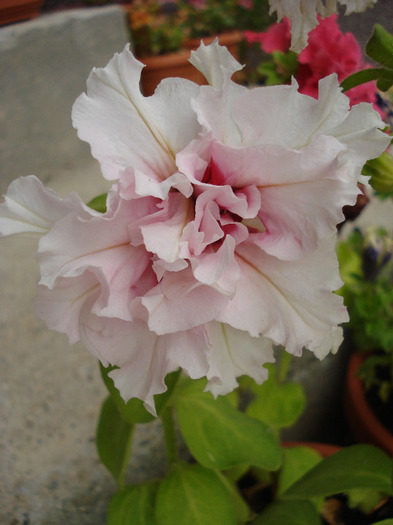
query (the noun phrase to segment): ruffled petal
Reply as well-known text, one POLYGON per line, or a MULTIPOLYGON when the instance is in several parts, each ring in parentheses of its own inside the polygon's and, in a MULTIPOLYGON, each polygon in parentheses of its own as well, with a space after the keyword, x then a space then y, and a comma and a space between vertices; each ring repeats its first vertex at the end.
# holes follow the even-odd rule
POLYGON ((293 149, 299 149, 307 145, 319 134, 326 134, 331 135, 330 130, 344 121, 349 111, 349 99, 341 92, 336 75, 332 74, 319 82, 319 95, 318 100, 299 93, 298 86, 294 80, 291 85, 260 87, 250 90, 234 102, 231 115, 241 131, 242 137, 241 146, 246 147, 262 144, 272 144, 284 146, 293 149))
POLYGON ((206 46, 201 39, 201 44, 197 50, 191 52, 190 63, 204 75, 210 86, 220 91, 229 81, 234 73, 242 69, 243 68, 231 54, 225 46, 220 46, 218 43, 218 39, 217 39, 210 45, 206 46))
POLYGON ((319 358, 337 345, 337 326, 349 319, 341 297, 332 292, 341 286, 335 249, 335 235, 320 242, 318 248, 300 260, 290 261, 283 261, 268 255, 252 243, 243 243, 236 248, 236 256, 240 269, 240 275, 235 295, 224 311, 217 319, 241 330, 246 330, 254 337, 261 335, 269 338, 276 344, 283 345, 287 351, 295 355, 301 355, 303 347, 310 348, 319 358))
POLYGON ((150 262, 150 255, 143 246, 131 246, 128 229, 128 218, 132 219, 132 211, 127 201, 122 201, 116 213, 108 217, 104 215, 90 217, 89 220, 82 219, 75 213, 70 214, 57 222, 48 234, 41 238, 37 256, 40 264, 41 276, 40 284, 53 288, 58 277, 77 277, 81 275, 88 269, 95 269, 101 284, 101 294, 94 307, 94 312, 111 317, 118 317, 122 319, 130 320, 131 316, 129 308, 131 300, 142 290, 143 294, 147 285, 154 286, 157 282, 146 271, 150 262))
POLYGON ((91 296, 97 297, 99 293, 99 282, 96 275, 92 272, 86 271, 81 275, 74 278, 58 278, 52 290, 40 284, 35 304, 35 314, 46 323, 47 327, 67 335, 70 344, 74 344, 80 340, 79 324, 80 322, 80 313, 86 300, 91 300, 91 296))
MULTIPOLYGON (((291 50, 298 53, 307 46, 307 41, 308 33, 317 26, 318 23, 316 14, 320 14, 323 18, 331 15, 337 11, 337 0, 269 0, 270 8, 270 14, 276 11, 277 15, 278 21, 287 16, 291 21, 291 50)), ((346 6, 345 14, 347 15, 353 12, 363 12, 366 8, 374 5, 377 0, 339 0, 339 3, 346 6)))
POLYGON ((73 107, 72 118, 80 138, 90 143, 93 156, 100 162, 103 174, 109 180, 118 179, 124 170, 131 167, 160 182, 172 175, 176 170, 174 161, 176 153, 182 149, 199 132, 199 125, 190 104, 190 98, 198 91, 198 86, 184 79, 167 79, 161 83, 152 97, 144 97, 139 90, 140 74, 144 65, 134 58, 127 45, 123 52, 114 56, 105 68, 94 69, 87 80, 87 94, 82 94, 76 101, 73 107))
POLYGON ((159 336, 149 330, 145 322, 138 320, 131 323, 115 319, 93 316, 86 307, 81 315, 81 332, 82 340, 87 349, 99 358, 104 366, 112 365, 119 367, 109 373, 125 402, 134 397, 144 401, 145 408, 154 415, 156 415, 155 405, 153 396, 166 391, 165 376, 181 367, 192 378, 196 379, 204 376, 207 372, 206 352, 208 344, 203 328, 198 328, 189 331, 159 336))
POLYGON ((213 322, 206 325, 207 334, 210 342, 211 348, 208 359, 209 363, 209 370, 207 374, 208 382, 206 389, 211 392, 214 396, 226 394, 238 386, 236 378, 242 375, 246 375, 251 377, 259 384, 266 380, 268 375, 267 369, 263 367, 264 364, 274 362, 272 343, 269 339, 262 337, 256 338, 252 337, 246 332, 237 330, 230 326, 222 323, 213 322))
POLYGON ((150 329, 159 335, 167 334, 187 330, 214 320, 223 309, 229 300, 227 296, 211 286, 204 285, 195 280, 190 268, 177 272, 167 272, 157 286, 151 290, 140 299, 141 303, 146 309, 148 313, 148 324, 150 329))
MULTIPOLYGON (((71 194, 63 200, 57 196, 55 192, 45 187, 36 176, 30 175, 25 177, 21 177, 15 180, 10 184, 6 194, 4 203, 0 204, 0 236, 7 236, 17 234, 31 234, 42 235, 48 232, 54 223, 71 211, 76 210, 82 212, 86 211, 86 207, 76 194, 71 194)), ((96 212, 91 211, 93 215, 96 212)))

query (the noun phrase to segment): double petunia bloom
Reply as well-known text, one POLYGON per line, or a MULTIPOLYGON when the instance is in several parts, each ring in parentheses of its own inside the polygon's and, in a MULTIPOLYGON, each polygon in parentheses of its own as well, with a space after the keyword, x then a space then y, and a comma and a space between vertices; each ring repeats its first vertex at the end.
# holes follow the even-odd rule
POLYGON ((110 374, 125 401, 133 396, 143 400, 148 411, 155 412, 153 395, 165 391, 165 374, 180 368, 192 378, 208 377, 207 389, 215 395, 227 393, 237 386, 237 377, 245 374, 262 383, 267 373, 262 364, 273 361, 273 345, 281 345, 298 357, 306 347, 320 358, 337 349, 342 338, 339 324, 348 320, 342 298, 332 292, 341 286, 335 250, 336 225, 343 220, 342 207, 356 202, 363 163, 385 151, 390 139, 380 130, 384 123, 368 103, 349 108, 348 98, 341 92, 335 74, 320 81, 318 100, 298 93, 297 84, 249 89, 231 82, 231 75, 241 67, 227 50, 215 43, 192 53, 191 62, 204 74, 210 85, 200 86, 180 78, 164 79, 152 97, 144 97, 138 88, 142 66, 127 48, 101 69, 93 70, 87 82, 87 92, 76 99, 72 118, 80 138, 88 142, 105 178, 112 181, 105 214, 90 209, 74 193, 62 200, 31 175, 12 182, 0 210, 0 232, 3 236, 20 233, 40 234, 37 256, 41 274, 36 311, 50 328, 67 334, 71 344, 80 340, 105 365, 117 366, 110 374))

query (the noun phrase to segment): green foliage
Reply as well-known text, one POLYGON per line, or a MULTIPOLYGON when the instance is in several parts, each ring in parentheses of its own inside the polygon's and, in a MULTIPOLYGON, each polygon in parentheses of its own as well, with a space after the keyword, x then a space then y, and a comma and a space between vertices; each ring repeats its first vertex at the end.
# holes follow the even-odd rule
POLYGON ((155 480, 138 485, 131 485, 116 493, 111 500, 108 508, 107 521, 107 525, 157 525, 154 514, 155 503, 155 499, 159 482, 155 480))
POLYGON ((106 203, 107 197, 107 193, 104 193, 92 199, 87 205, 88 206, 96 211, 100 212, 101 213, 105 213, 107 208, 106 203))
POLYGON ((129 458, 134 426, 124 421, 117 409, 116 405, 111 396, 108 396, 102 406, 96 433, 96 444, 99 457, 101 461, 111 473, 121 489, 124 485, 124 477, 129 458))
POLYGON ((305 394, 300 384, 293 382, 287 382, 279 383, 276 379, 276 370, 272 365, 269 369, 269 378, 261 385, 255 385, 251 388, 255 396, 247 408, 247 414, 264 422, 277 430, 293 425, 304 411, 306 400, 305 394))
POLYGON ((236 525, 237 521, 236 514, 231 495, 226 486, 222 481, 217 473, 198 464, 191 465, 179 463, 171 473, 161 482, 156 499, 156 513, 157 525, 173 525, 178 522, 184 525, 236 525))
POLYGON ((271 505, 258 517, 253 521, 253 525, 322 525, 317 511, 312 503, 307 501, 292 501, 278 500, 271 505))
POLYGON ((181 47, 187 35, 184 34, 181 17, 175 2, 169 3, 165 6, 158 0, 134 0, 130 5, 128 11, 131 34, 131 40, 135 47, 136 54, 141 57, 152 55, 158 55, 178 51, 181 47))
POLYGON ((364 234, 356 229, 346 241, 339 244, 337 252, 340 264, 341 276, 345 284, 340 292, 343 296, 349 312, 350 319, 348 327, 352 338, 358 350, 365 351, 376 350, 377 353, 367 358, 361 368, 359 374, 367 388, 376 387, 381 399, 386 402, 393 389, 393 277, 392 238, 388 236, 384 230, 371 230, 364 234), (387 372, 381 376, 380 372, 381 368, 387 372))
POLYGON ((297 446, 295 447, 291 447, 284 450, 284 459, 282 468, 280 470, 277 491, 278 495, 280 495, 296 481, 306 474, 309 470, 319 463, 322 459, 321 455, 312 448, 304 446, 297 446))
POLYGON ((375 190, 379 197, 384 198, 393 198, 393 159, 390 154, 384 152, 378 158, 369 160, 364 166, 362 172, 365 176, 370 176, 370 183, 374 190, 375 190))
POLYGON ((282 494, 282 498, 289 499, 310 499, 316 497, 324 497, 354 489, 364 488, 369 489, 375 489, 388 494, 392 494, 391 465, 390 458, 381 450, 375 447, 361 444, 348 447, 324 459, 293 484, 282 494))
POLYGON ((267 0, 254 0, 250 6, 245 7, 242 3, 237 0, 206 0, 202 3, 190 2, 186 0, 177 0, 176 4, 180 9, 183 19, 182 25, 183 29, 192 38, 208 36, 215 36, 221 33, 229 32, 235 30, 260 30, 266 27, 270 20, 268 13, 269 8, 267 0))
MULTIPOLYGON (((224 397, 214 399, 210 393, 204 392, 205 380, 194 381, 183 377, 171 390, 171 394, 161 411, 161 418, 165 415, 164 426, 173 425, 174 421, 171 413, 175 411, 181 435, 197 463, 191 464, 182 463, 177 457, 174 431, 164 432, 171 457, 168 473, 163 479, 124 488, 124 478, 134 425, 127 423, 120 414, 114 397, 110 397, 104 402, 97 433, 97 445, 101 459, 123 488, 111 500, 108 513, 108 525, 170 525, 177 523, 193 525, 240 524, 250 523, 250 510, 238 491, 235 482, 250 467, 261 472, 260 480, 266 483, 275 482, 277 499, 251 523, 255 524, 307 525, 319 522, 318 509, 324 496, 351 491, 350 502, 359 506, 372 505, 381 495, 392 494, 390 460, 382 451, 368 445, 360 445, 349 447, 322 461, 317 453, 306 447, 284 448, 284 460, 281 465, 282 453, 272 430, 267 424, 240 411, 224 397)), ((297 391, 283 387, 273 373, 266 389, 252 384, 252 389, 257 397, 266 398, 267 409, 263 416, 279 425, 288 421, 287 408, 296 405, 297 391), (278 405, 268 398, 280 398, 278 405), (280 415, 266 415, 274 413, 275 406, 280 415)), ((283 369, 288 364, 284 358, 283 369)), ((173 375, 167 383, 174 381, 173 375)))
POLYGON ((344 92, 354 87, 372 80, 376 80, 378 89, 382 91, 387 91, 393 84, 393 37, 390 33, 386 31, 382 25, 376 24, 372 35, 366 47, 366 52, 368 56, 383 67, 379 68, 372 68, 360 71, 346 78, 341 84, 344 92))
POLYGON ((184 439, 191 453, 199 463, 206 467, 216 469, 227 469, 236 465, 249 464, 255 465, 267 470, 275 470, 279 468, 281 460, 281 454, 279 446, 272 430, 262 422, 250 417, 236 409, 223 397, 213 398, 212 394, 202 391, 203 382, 193 382, 178 390, 174 403, 180 429, 184 439))
POLYGON ((271 55, 273 60, 261 62, 257 67, 256 71, 259 77, 256 82, 262 82, 267 85, 276 85, 290 83, 291 77, 296 75, 298 67, 297 53, 289 51, 291 52, 284 53, 280 51, 273 51, 271 55))

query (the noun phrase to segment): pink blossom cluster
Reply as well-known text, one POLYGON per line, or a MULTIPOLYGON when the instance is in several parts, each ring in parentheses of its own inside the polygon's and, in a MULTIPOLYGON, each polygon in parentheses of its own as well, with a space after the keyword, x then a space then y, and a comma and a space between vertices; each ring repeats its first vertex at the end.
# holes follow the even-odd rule
POLYGON ((36 256, 41 274, 35 312, 49 327, 67 335, 71 344, 80 340, 103 364, 116 366, 110 374, 125 401, 136 396, 154 414, 154 395, 165 391, 165 374, 180 368, 192 378, 207 377, 207 387, 215 396, 235 389, 238 377, 247 374, 260 383, 266 378, 265 362, 273 362, 273 345, 281 345, 298 357, 306 347, 320 358, 337 349, 342 337, 339 325, 348 319, 341 298, 333 292, 341 286, 335 250, 336 224, 343 220, 342 206, 356 203, 363 162, 382 153, 389 143, 379 115, 366 103, 349 108, 349 99, 341 92, 335 74, 320 81, 318 100, 299 94, 297 84, 249 89, 231 82, 231 75, 242 66, 217 42, 194 51, 190 60, 206 77, 210 85, 200 86, 180 78, 164 79, 152 97, 144 97, 138 88, 142 66, 127 48, 114 56, 105 68, 93 70, 87 81, 87 91, 74 102, 73 121, 80 138, 90 143, 92 154, 99 161, 104 178, 112 182, 105 214, 90 209, 74 193, 62 200, 32 175, 13 181, 0 208, 0 235, 36 234, 40 239, 36 256))
MULTIPOLYGON (((337 14, 324 19, 318 18, 319 25, 310 32, 307 47, 301 51, 298 57, 298 69, 295 77, 299 87, 299 92, 316 98, 318 94, 318 84, 319 80, 335 72, 340 82, 353 73, 369 67, 363 60, 360 47, 353 34, 348 32, 344 34, 340 29, 337 23, 337 14)), ((291 26, 289 19, 285 18, 278 24, 274 24, 265 32, 259 33, 245 32, 245 37, 249 43, 258 42, 266 53, 271 53, 275 51, 288 52, 290 48, 291 36, 290 32, 291 26)), ((351 105, 357 104, 361 102, 368 102, 374 104, 374 108, 384 116, 383 112, 379 109, 376 103, 376 89, 375 82, 369 82, 351 89, 347 92, 351 105)))
POLYGON ((269 0, 270 10, 270 14, 276 12, 278 22, 287 17, 291 22, 291 36, 290 49, 298 53, 302 51, 307 45, 307 39, 309 34, 318 24, 318 15, 323 18, 328 17, 337 12, 338 4, 345 6, 345 16, 355 12, 362 12, 375 4, 377 0, 304 0, 269 0))

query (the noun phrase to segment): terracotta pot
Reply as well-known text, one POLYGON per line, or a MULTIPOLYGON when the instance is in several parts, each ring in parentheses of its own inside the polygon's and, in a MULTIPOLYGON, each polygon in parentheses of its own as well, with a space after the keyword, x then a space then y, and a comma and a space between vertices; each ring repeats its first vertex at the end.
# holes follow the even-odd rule
MULTIPOLYGON (((191 51, 199 47, 201 40, 207 45, 215 40, 215 36, 197 38, 188 40, 185 44, 185 49, 175 53, 153 56, 142 57, 138 59, 147 66, 142 71, 141 79, 142 89, 145 96, 149 96, 153 94, 156 87, 162 79, 169 77, 176 77, 185 78, 201 85, 207 84, 205 77, 193 66, 189 62, 191 51)), ((238 31, 230 33, 225 33, 218 36, 220 45, 225 45, 235 58, 239 59, 239 44, 242 38, 242 33, 238 31)))
POLYGON ((226 46, 234 58, 239 59, 239 45, 243 38, 242 32, 238 31, 232 31, 234 32, 223 33, 217 36, 213 36, 199 37, 187 40, 184 44, 188 49, 193 50, 197 49, 202 41, 207 45, 213 42, 218 37, 219 45, 226 46))
POLYGON ((343 448, 335 445, 316 442, 306 442, 308 441, 302 442, 289 441, 283 443, 283 448, 302 447, 307 447, 311 448, 320 454, 324 458, 328 457, 334 454, 343 448))
POLYGON ((195 67, 190 64, 188 60, 190 56, 190 50, 183 50, 177 53, 138 58, 138 59, 147 66, 142 70, 141 80, 142 90, 145 96, 149 96, 153 94, 156 87, 162 79, 169 77, 177 77, 189 79, 199 85, 207 83, 203 76, 195 67))
POLYGON ((357 371, 364 360, 366 356, 353 352, 350 358, 347 371, 345 399, 344 402, 346 415, 349 426, 354 436, 358 441, 373 444, 385 450, 389 455, 393 455, 393 436, 383 425, 377 418, 372 411, 366 399, 363 383, 356 375, 357 371))
POLYGON ((39 16, 44 0, 0 0, 0 25, 8 24, 14 22, 25 20, 39 16))

